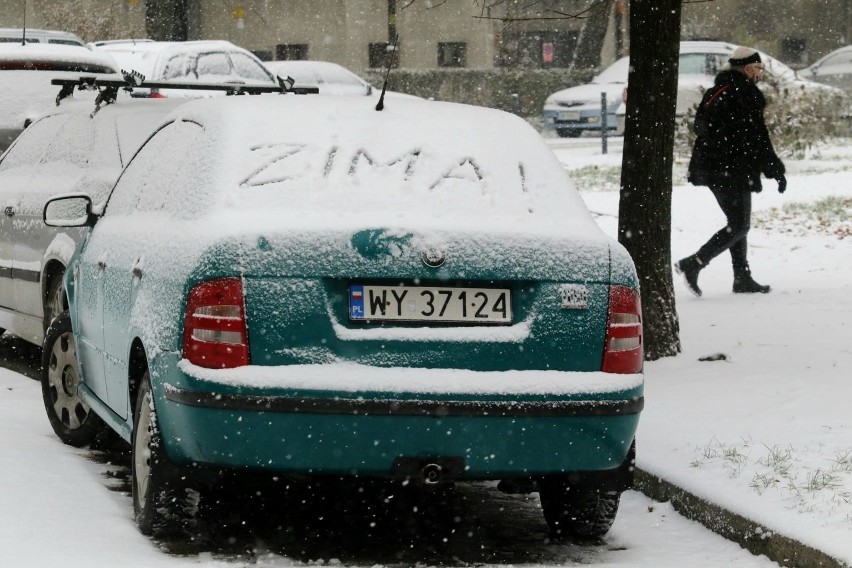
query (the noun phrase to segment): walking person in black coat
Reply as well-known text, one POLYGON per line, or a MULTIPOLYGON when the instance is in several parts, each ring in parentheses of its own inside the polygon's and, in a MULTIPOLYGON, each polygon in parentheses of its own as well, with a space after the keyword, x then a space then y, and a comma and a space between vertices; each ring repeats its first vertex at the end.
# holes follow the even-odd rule
POLYGON ((694 254, 678 261, 674 266, 676 272, 683 275, 690 291, 699 297, 702 293, 698 285, 698 274, 714 258, 726 250, 730 251, 734 272, 733 293, 769 293, 770 286, 758 284, 752 277, 747 258, 747 236, 750 226, 752 192, 761 192, 761 174, 778 181, 778 191, 782 193, 786 190, 785 166, 774 151, 764 120, 765 98, 756 85, 763 73, 763 64, 757 51, 747 47, 736 48, 729 61, 731 67, 716 76, 713 87, 706 91, 696 114, 695 123, 696 138, 688 171, 688 181, 694 185, 704 185, 709 187, 726 217, 727 225, 715 234, 694 254))

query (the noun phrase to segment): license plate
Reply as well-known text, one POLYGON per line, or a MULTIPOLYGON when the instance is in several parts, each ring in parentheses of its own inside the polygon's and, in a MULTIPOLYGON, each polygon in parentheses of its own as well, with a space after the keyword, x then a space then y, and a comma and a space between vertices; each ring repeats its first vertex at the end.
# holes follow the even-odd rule
POLYGON ((509 289, 454 287, 406 286, 351 285, 349 292, 349 320, 461 322, 483 324, 503 324, 512 322, 511 294, 509 289))
POLYGON ((580 111, 560 111, 558 114, 558 119, 565 121, 578 121, 580 118, 580 111))

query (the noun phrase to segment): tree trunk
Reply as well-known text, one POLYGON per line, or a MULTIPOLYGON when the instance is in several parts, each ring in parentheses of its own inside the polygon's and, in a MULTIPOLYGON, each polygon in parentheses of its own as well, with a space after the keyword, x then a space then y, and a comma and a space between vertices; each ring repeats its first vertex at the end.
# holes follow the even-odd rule
POLYGON ((681 13, 681 0, 633 0, 630 4, 630 48, 631 68, 628 81, 628 98, 619 208, 619 240, 633 256, 640 281, 645 337, 645 356, 648 361, 680 353, 679 324, 676 310, 671 269, 671 215, 672 173, 681 13))
POLYGON ((604 42, 609 22, 609 17, 612 10, 612 4, 607 1, 600 1, 599 5, 595 6, 584 21, 580 33, 571 68, 596 68, 601 66, 601 52, 604 42))

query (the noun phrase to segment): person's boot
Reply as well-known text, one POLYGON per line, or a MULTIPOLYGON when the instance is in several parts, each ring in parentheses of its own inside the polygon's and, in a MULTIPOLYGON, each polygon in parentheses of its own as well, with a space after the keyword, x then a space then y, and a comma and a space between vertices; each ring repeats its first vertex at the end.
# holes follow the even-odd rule
POLYGON ((751 276, 750 272, 747 272, 739 276, 735 276, 733 286, 733 293, 767 293, 771 290, 770 286, 757 283, 751 276))
POLYGON ((693 255, 677 261, 674 265, 675 272, 683 276, 687 287, 691 293, 698 297, 702 296, 702 292, 698 285, 698 275, 700 270, 705 266, 697 256, 693 255))

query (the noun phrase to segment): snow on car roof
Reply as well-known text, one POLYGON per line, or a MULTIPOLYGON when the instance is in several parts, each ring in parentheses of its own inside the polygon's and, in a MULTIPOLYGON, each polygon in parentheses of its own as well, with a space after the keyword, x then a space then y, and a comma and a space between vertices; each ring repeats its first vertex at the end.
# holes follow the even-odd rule
POLYGON ((117 71, 117 66, 113 58, 106 54, 93 52, 81 46, 45 44, 28 44, 24 46, 12 43, 0 43, 0 64, 25 60, 35 63, 63 63, 82 64, 107 67, 113 72, 117 71))
POLYGON ((198 53, 208 51, 212 49, 230 51, 245 51, 229 41, 221 40, 169 41, 147 41, 129 40, 112 43, 105 42, 101 44, 95 43, 95 49, 99 51, 114 52, 153 53, 157 54, 175 51, 183 53, 198 53))
POLYGON ((252 226, 268 221, 273 227, 316 226, 352 227, 387 226, 389 220, 410 226, 451 229, 480 227, 492 230, 602 235, 557 159, 535 130, 515 115, 481 107, 419 100, 397 100, 378 113, 368 101, 317 96, 272 96, 231 97, 191 102, 177 110, 175 117, 202 125, 206 132, 198 150, 206 164, 198 169, 196 207, 184 214, 195 216, 206 207, 226 212, 231 222, 240 213, 250 217, 252 226))

